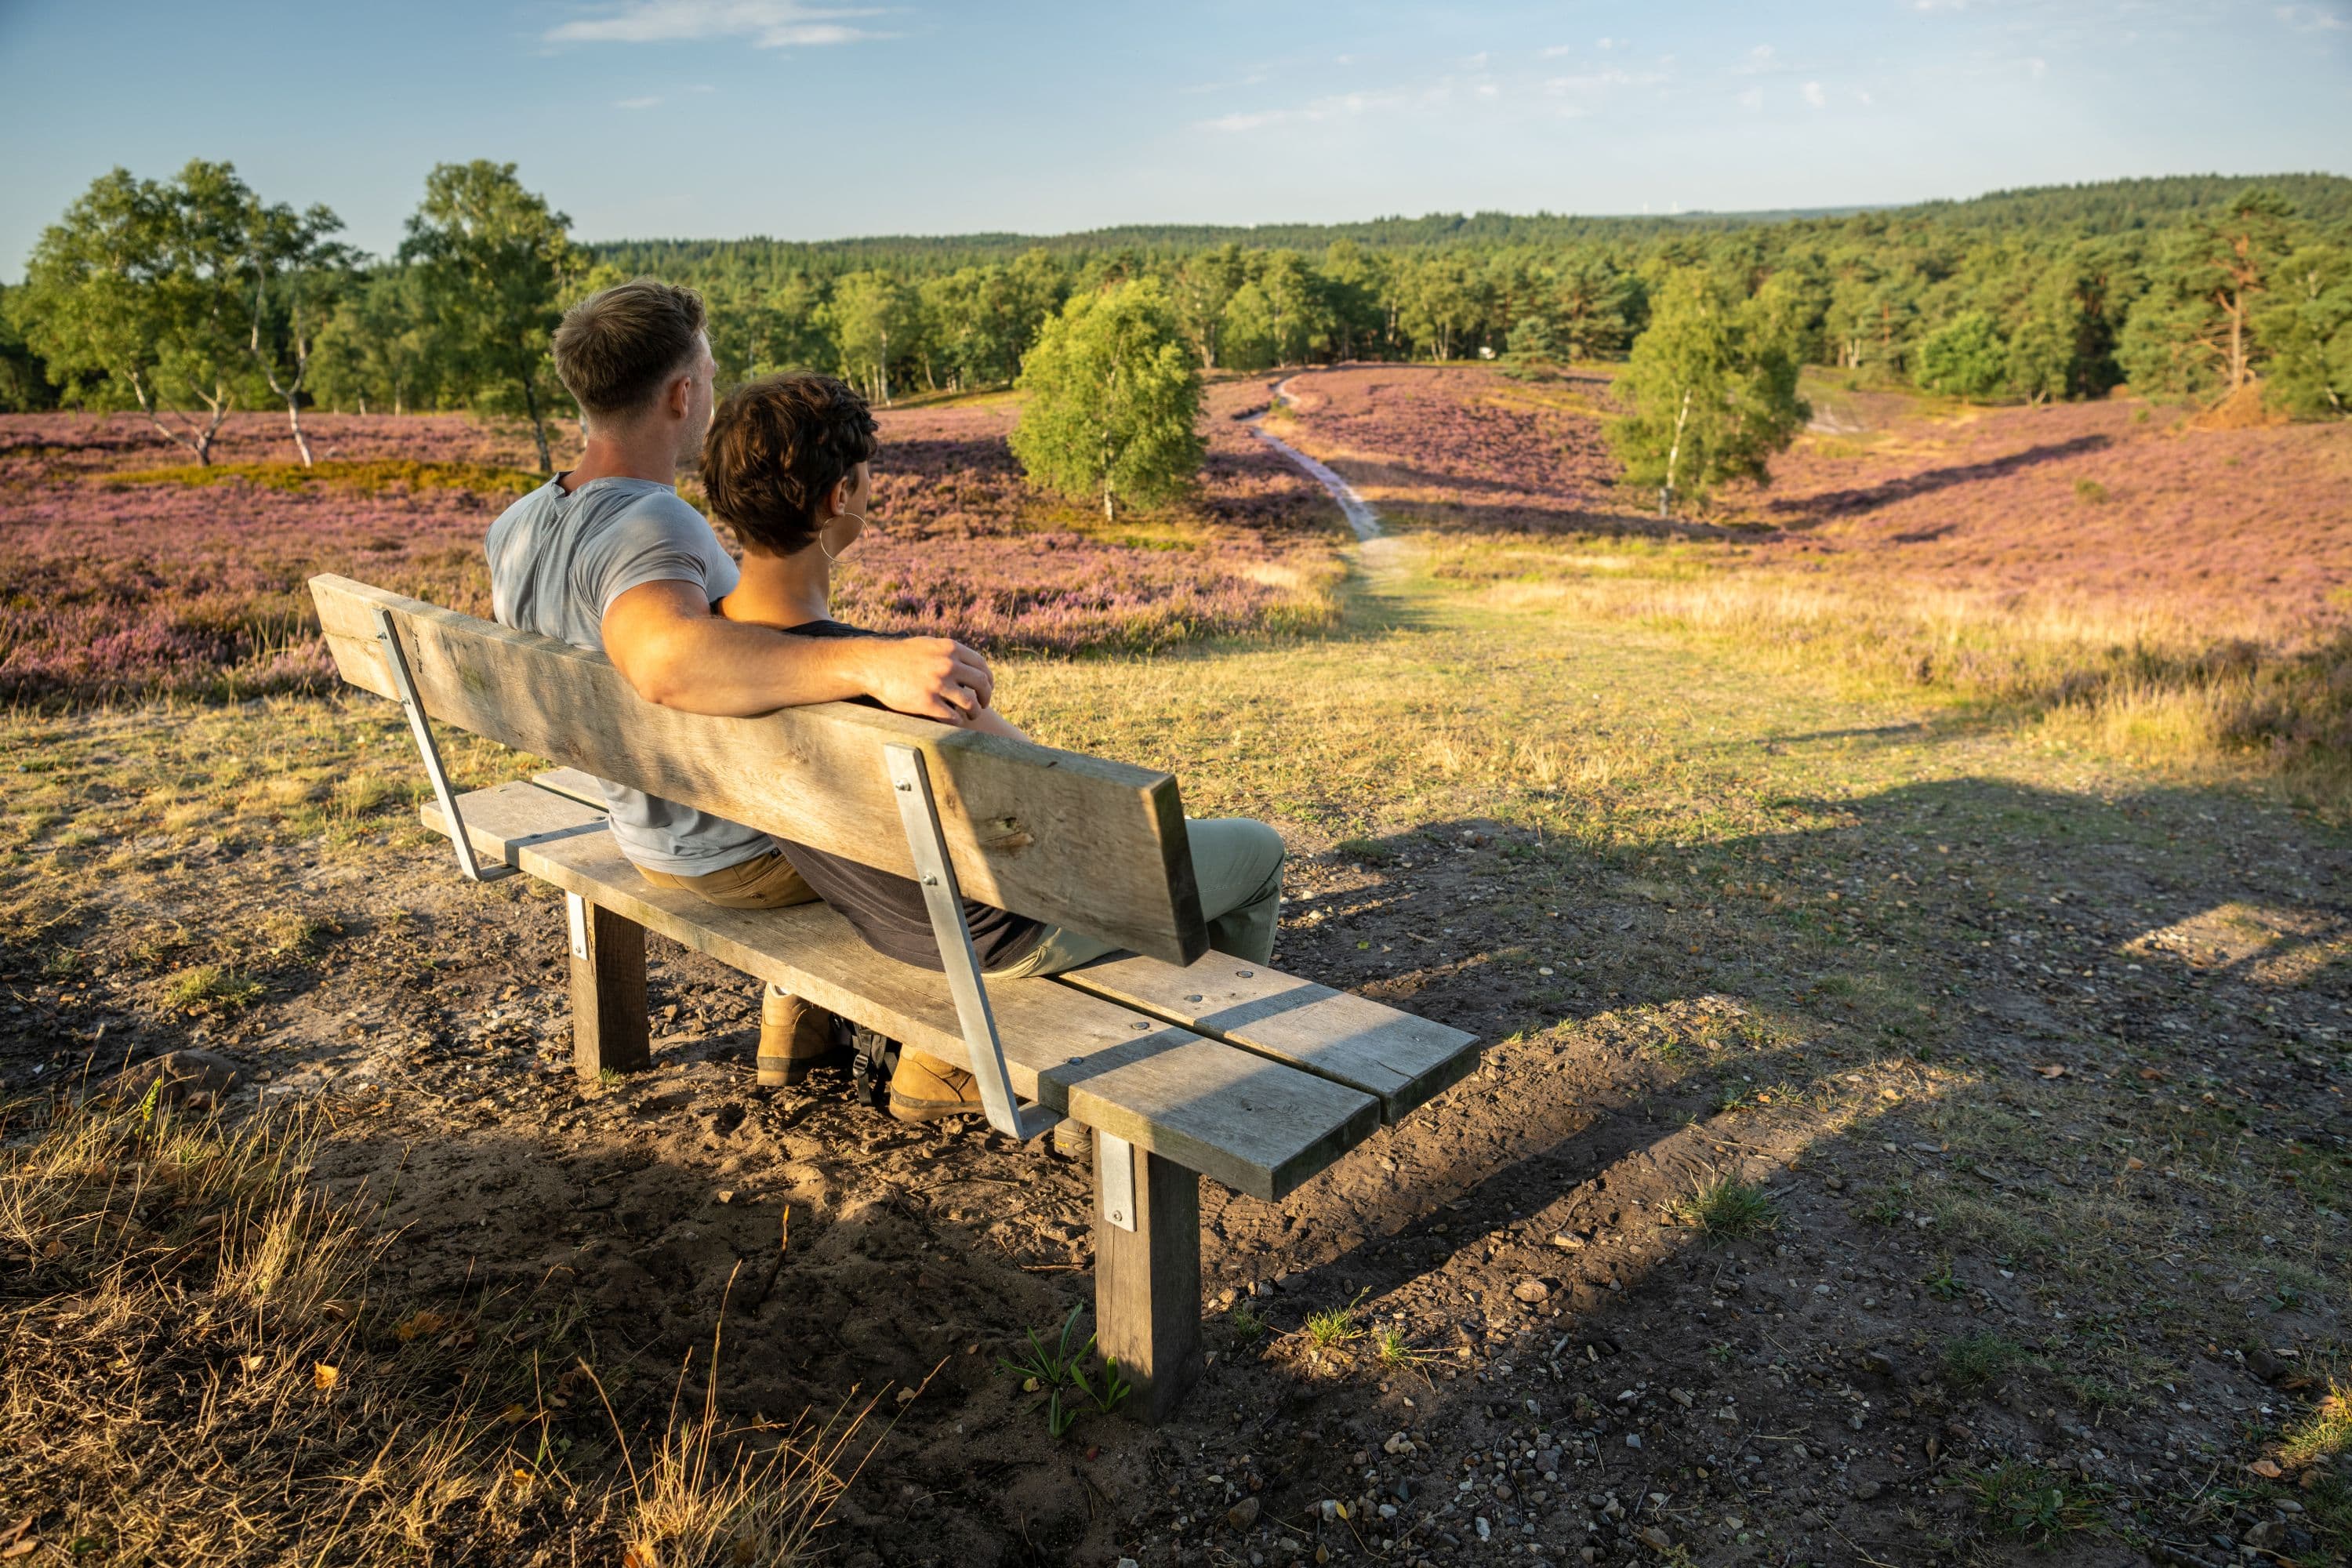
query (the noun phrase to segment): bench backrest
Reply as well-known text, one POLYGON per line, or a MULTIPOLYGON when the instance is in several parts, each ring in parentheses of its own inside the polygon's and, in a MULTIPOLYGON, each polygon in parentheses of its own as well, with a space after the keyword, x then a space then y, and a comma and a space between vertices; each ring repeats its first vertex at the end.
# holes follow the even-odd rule
POLYGON ((967 731, 858 704, 818 704, 744 719, 698 715, 644 702, 607 658, 331 574, 310 580, 330 650, 344 681, 397 700, 374 616, 379 605, 389 610, 425 711, 431 718, 620 784, 904 876, 915 871, 882 749, 892 742, 922 750, 952 863, 965 896, 1051 923, 1066 924, 1172 963, 1190 963, 1207 950, 1176 780, 1169 773, 967 731))

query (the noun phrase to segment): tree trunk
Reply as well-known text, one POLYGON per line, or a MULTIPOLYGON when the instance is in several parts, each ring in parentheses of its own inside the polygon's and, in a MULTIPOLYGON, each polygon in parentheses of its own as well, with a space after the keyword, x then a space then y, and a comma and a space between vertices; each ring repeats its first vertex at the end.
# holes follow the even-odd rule
POLYGON ((530 374, 526 371, 520 381, 537 450, 541 473, 552 475, 551 455, 530 374))
POLYGON ((1693 389, 1686 385, 1679 409, 1669 450, 1665 483, 1661 494, 1661 517, 1666 516, 1668 501, 1675 489, 1678 471, 1679 450, 1689 411, 1693 389))
POLYGON ((291 433, 305 468, 314 467, 312 451, 299 423, 299 395, 289 394, 287 398, 291 433))
POLYGON ((1107 522, 1115 521, 1113 489, 1107 481, 1103 492, 1103 513, 1107 522))

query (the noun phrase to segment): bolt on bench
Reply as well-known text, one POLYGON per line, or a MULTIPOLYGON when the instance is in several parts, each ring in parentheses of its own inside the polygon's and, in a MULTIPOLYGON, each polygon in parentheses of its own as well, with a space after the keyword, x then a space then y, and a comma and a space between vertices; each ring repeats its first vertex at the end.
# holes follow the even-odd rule
POLYGON ((435 794, 424 819, 451 838, 461 872, 477 880, 528 873, 567 895, 576 1068, 585 1077, 648 1065, 643 934, 649 929, 976 1075, 992 1127, 1025 1141, 1067 1119, 1093 1130, 1097 1342, 1135 1385, 1133 1407, 1152 1421, 1171 1412, 1200 1372, 1199 1177, 1270 1202, 1289 1194, 1364 1138, 1467 1075, 1477 1062, 1475 1037, 1206 949, 1176 781, 1165 773, 843 702, 790 709, 747 720, 695 715, 643 702, 606 658, 332 575, 310 583, 341 679, 403 704, 435 794), (606 831, 600 776, 919 880, 947 971, 935 973, 874 952, 825 905, 737 911, 644 881, 606 831), (984 983, 961 912, 961 897, 1096 932, 1132 949, 1059 976, 984 983), (429 721, 438 721, 566 765, 539 777, 456 795, 440 766, 429 721))

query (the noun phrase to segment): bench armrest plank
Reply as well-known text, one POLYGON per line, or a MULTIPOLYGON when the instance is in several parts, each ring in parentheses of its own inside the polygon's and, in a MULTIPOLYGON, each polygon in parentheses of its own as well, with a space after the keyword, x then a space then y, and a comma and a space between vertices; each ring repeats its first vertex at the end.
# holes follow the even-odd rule
POLYGON ((1479 1061, 1477 1037, 1391 1008, 1375 1001, 1214 952, 1186 967, 1139 956, 1109 957, 1055 976, 1060 983, 1372 1095, 1390 1124, 1469 1074, 1479 1061))
POLYGON ((936 793, 950 859, 967 897, 1181 963, 1201 956, 1206 946, 1177 783, 1171 774, 845 702, 788 708, 753 718, 718 718, 645 702, 605 657, 330 574, 310 580, 329 649, 344 681, 383 696, 396 694, 374 617, 380 608, 392 616, 425 711, 433 718, 531 753, 906 877, 915 870, 884 759, 890 742, 919 746, 936 793))
MULTIPOLYGON (((1246 1194, 1273 1201, 1294 1190, 1376 1129, 1381 1107, 1371 1097, 1045 980, 1013 980, 989 985, 1014 1091, 1246 1194)), ((740 970, 954 1064, 967 1059, 961 1029, 944 976, 874 953, 836 913, 818 902, 774 910, 734 910, 646 883, 618 850, 592 806, 517 782, 463 795, 458 807, 478 854, 499 859, 740 970)), ((446 833, 436 806, 425 805, 426 825, 446 833)))

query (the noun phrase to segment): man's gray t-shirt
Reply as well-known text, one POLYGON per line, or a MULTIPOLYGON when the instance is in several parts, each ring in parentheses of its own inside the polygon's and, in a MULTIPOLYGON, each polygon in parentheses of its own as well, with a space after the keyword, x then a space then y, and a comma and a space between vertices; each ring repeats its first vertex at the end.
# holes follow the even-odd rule
MULTIPOLYGON (((603 651, 601 623, 604 612, 618 595, 650 582, 688 582, 712 605, 735 589, 740 575, 705 519, 667 484, 604 477, 568 493, 554 480, 518 500, 492 524, 486 540, 495 616, 502 625, 543 635, 585 649, 603 651)), ((643 868, 687 876, 708 874, 747 861, 777 847, 767 834, 707 813, 600 780, 610 811, 612 831, 628 860, 643 868)))

